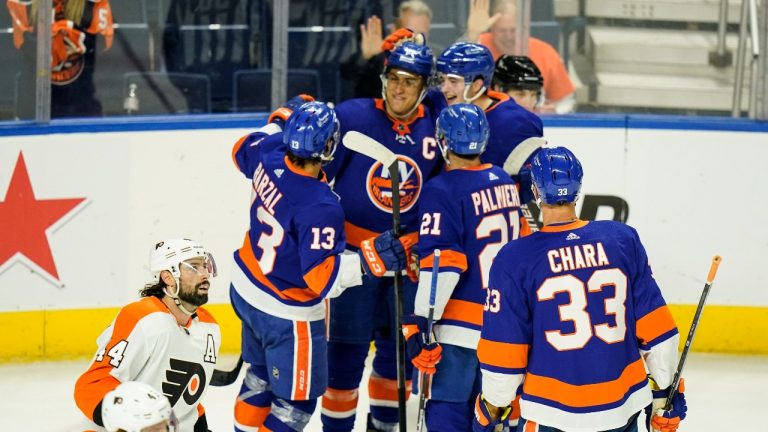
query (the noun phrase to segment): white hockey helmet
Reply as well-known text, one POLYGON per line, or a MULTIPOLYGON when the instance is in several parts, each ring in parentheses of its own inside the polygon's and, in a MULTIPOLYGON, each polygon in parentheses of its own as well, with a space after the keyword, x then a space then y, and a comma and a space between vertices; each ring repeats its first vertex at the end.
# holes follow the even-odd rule
POLYGON ((167 397, 146 383, 135 381, 128 381, 122 383, 104 397, 102 404, 102 418, 106 431, 111 432, 122 430, 129 432, 140 432, 146 428, 160 424, 169 426, 168 430, 173 431, 177 430, 178 423, 167 397))
POLYGON ((153 275, 155 283, 159 282, 160 277, 160 273, 164 270, 170 271, 177 280, 180 276, 180 263, 195 258, 204 258, 210 277, 215 277, 217 272, 215 262, 212 255, 204 249, 202 245, 192 240, 180 238, 181 239, 172 239, 158 242, 150 254, 150 270, 153 275))

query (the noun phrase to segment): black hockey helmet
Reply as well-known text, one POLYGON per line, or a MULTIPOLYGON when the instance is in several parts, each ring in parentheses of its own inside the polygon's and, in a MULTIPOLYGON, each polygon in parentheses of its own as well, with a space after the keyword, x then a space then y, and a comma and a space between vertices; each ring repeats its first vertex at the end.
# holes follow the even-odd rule
POLYGON ((500 87, 505 91, 513 89, 520 89, 540 91, 544 83, 542 75, 538 67, 527 56, 522 56, 503 55, 495 62, 495 70, 493 76, 492 83, 500 87))

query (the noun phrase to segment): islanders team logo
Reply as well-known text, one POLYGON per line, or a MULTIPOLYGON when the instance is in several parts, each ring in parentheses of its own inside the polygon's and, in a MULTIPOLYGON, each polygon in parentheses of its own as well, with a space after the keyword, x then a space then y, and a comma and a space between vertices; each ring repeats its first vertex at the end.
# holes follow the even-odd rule
MULTIPOLYGON (((420 192, 422 184, 422 174, 416 162, 407 156, 398 155, 398 168, 400 180, 400 212, 408 211, 417 202, 420 192)), ((376 207, 388 213, 392 213, 392 183, 389 171, 381 162, 375 162, 368 172, 366 185, 368 197, 376 207)))

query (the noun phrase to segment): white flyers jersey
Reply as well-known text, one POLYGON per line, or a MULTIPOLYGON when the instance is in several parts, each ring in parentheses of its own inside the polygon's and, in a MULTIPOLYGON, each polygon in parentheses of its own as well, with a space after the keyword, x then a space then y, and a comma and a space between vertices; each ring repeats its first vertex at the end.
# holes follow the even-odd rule
POLYGON ((122 308, 112 323, 98 338, 98 351, 90 367, 78 380, 75 386, 75 401, 82 412, 92 421, 96 418, 100 419, 101 402, 104 396, 123 381, 139 381, 151 385, 167 396, 179 421, 181 431, 193 431, 199 416, 203 415, 204 410, 200 402, 214 370, 221 341, 220 327, 209 313, 201 307, 185 327, 180 326, 165 304, 157 297, 146 297, 122 308))

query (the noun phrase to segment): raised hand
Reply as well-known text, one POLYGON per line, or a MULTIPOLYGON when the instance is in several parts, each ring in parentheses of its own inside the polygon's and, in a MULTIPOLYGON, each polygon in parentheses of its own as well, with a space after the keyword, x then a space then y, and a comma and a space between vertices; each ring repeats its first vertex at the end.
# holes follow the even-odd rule
POLYGON ((366 60, 382 52, 381 46, 383 42, 383 37, 382 22, 380 18, 374 15, 368 18, 367 23, 360 26, 361 34, 360 46, 361 46, 362 57, 366 60))
POLYGON ((487 31, 500 18, 501 14, 497 13, 491 16, 489 11, 490 7, 490 0, 469 0, 469 11, 467 21, 467 27, 466 38, 468 42, 477 42, 481 33, 487 31))
POLYGON ((285 123, 293 112, 305 103, 314 101, 315 100, 313 96, 306 94, 300 94, 290 99, 282 106, 272 112, 268 118, 268 123, 277 123, 281 128, 284 127, 285 123))

